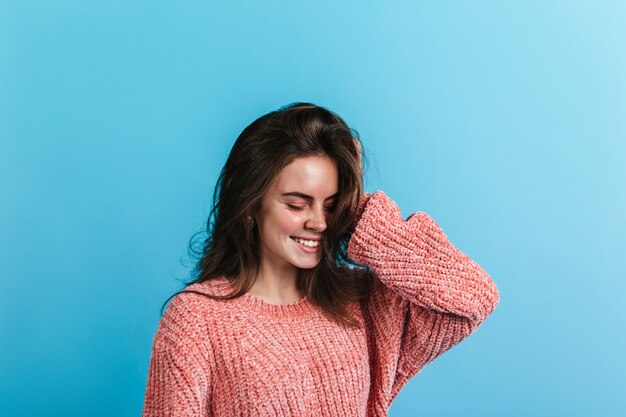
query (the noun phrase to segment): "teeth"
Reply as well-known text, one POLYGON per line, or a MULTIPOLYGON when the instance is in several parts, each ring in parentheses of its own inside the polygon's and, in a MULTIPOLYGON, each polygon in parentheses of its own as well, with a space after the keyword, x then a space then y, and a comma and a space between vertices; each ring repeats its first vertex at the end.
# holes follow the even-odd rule
POLYGON ((313 241, 305 240, 294 238, 294 240, 308 247, 316 247, 319 245, 319 241, 313 241))

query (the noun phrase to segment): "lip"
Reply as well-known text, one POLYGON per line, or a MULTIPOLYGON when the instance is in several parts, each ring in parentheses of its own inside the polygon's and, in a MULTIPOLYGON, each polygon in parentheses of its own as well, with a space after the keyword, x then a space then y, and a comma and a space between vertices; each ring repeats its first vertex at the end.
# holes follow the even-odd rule
POLYGON ((296 236, 291 236, 292 238, 296 238, 304 240, 316 241, 320 241, 322 239, 320 238, 312 238, 296 236))
POLYGON ((311 248, 301 244, 296 241, 295 238, 292 238, 292 239, 297 246, 303 251, 310 254, 314 254, 319 252, 321 245, 321 244, 316 247, 311 248))

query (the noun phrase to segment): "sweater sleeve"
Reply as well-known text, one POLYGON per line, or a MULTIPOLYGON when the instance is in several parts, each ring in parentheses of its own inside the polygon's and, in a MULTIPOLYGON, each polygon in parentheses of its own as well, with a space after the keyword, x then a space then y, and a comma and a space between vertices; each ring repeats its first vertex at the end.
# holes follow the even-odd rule
POLYGON ((160 322, 156 333, 154 337, 146 387, 142 417, 192 417, 209 416, 209 397, 212 380, 208 363, 210 350, 202 346, 201 339, 202 326, 185 302, 189 294, 179 294, 173 300, 168 307, 160 322))
POLYGON ((398 206, 380 190, 372 194, 365 193, 358 210, 356 224, 348 245, 348 253, 351 258, 372 268, 376 274, 364 311, 364 315, 371 334, 370 345, 374 371, 373 388, 378 406, 386 410, 403 386, 426 365, 474 332, 495 309, 499 301, 499 292, 489 275, 465 254, 453 246, 438 224, 424 212, 416 212, 404 220, 398 206))

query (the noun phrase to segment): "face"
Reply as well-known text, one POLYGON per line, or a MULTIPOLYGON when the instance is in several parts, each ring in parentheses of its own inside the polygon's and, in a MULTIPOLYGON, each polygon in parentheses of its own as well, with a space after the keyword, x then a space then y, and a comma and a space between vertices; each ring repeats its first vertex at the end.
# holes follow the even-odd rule
POLYGON ((256 216, 261 246, 261 263, 264 269, 273 271, 278 274, 292 274, 299 269, 307 269, 315 267, 321 259, 321 237, 326 229, 328 220, 336 203, 338 188, 338 174, 335 162, 325 156, 321 156, 297 158, 283 168, 264 197, 261 210, 256 216))

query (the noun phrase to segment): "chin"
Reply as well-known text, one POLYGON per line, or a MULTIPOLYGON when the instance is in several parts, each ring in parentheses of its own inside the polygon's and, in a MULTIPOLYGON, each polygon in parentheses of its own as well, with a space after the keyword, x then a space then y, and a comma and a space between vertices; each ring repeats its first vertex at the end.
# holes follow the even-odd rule
POLYGON ((314 262, 309 262, 293 263, 293 265, 301 269, 312 269, 318 266, 320 262, 319 260, 314 262))

